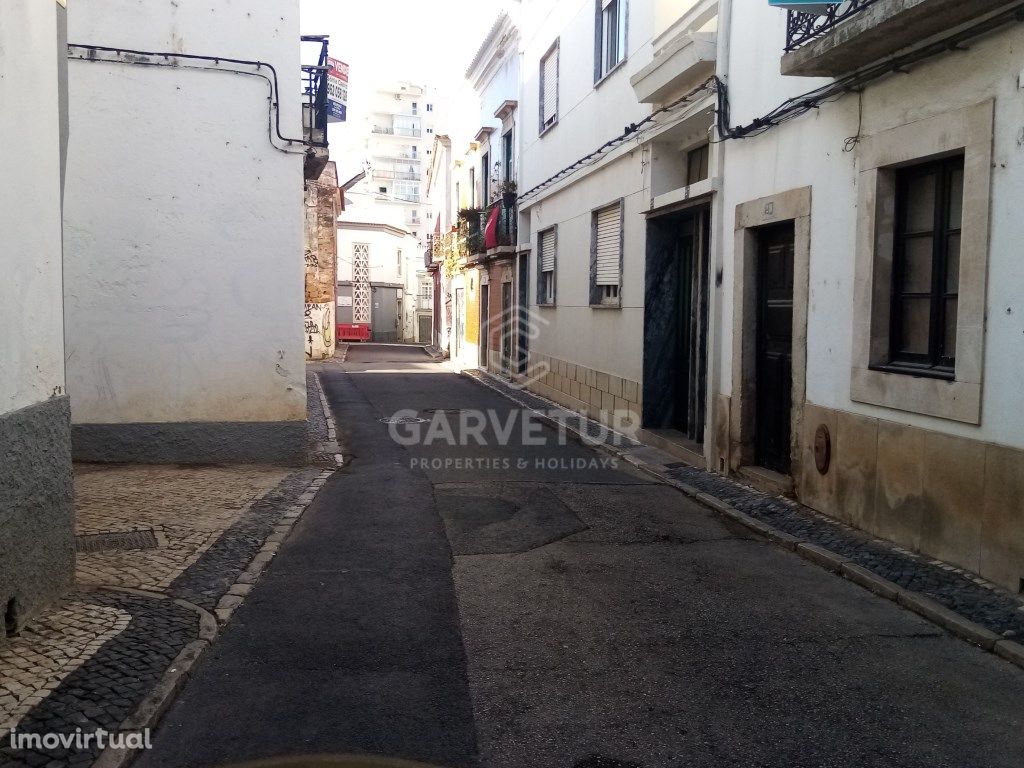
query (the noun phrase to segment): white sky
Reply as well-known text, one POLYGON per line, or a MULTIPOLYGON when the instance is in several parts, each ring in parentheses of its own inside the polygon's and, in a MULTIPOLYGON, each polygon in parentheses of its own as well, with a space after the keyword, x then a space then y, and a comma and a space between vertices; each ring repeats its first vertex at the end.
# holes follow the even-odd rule
MULTIPOLYGON (((359 104, 378 82, 401 80, 430 85, 447 92, 460 86, 469 63, 502 8, 501 0, 442 0, 431 4, 416 0, 301 0, 301 34, 330 34, 330 56, 350 64, 349 118, 352 128, 361 125, 359 104)), ((352 129, 344 124, 333 124, 330 131, 332 158, 339 162, 339 173, 344 179, 349 171, 358 172, 358 162, 345 156, 355 142, 352 129)))

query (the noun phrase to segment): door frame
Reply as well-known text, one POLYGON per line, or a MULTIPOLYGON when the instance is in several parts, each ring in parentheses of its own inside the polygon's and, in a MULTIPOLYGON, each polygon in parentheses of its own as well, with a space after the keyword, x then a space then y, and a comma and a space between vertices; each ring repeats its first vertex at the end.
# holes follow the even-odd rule
POLYGON ((757 345, 757 277, 759 242, 757 230, 762 227, 793 221, 794 227, 793 337, 791 403, 791 478, 800 477, 803 457, 799 448, 806 401, 807 333, 811 220, 811 187, 803 187, 737 205, 734 245, 732 379, 728 418, 729 441, 727 446, 718 445, 721 461, 733 473, 756 462, 757 345))

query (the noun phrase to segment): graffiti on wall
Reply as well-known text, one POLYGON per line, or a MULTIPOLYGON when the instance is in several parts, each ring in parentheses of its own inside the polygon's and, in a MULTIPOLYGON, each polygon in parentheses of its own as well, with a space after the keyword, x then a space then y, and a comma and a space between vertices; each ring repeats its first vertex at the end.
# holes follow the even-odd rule
POLYGON ((304 333, 307 359, 324 359, 332 356, 334 351, 334 310, 333 303, 306 303, 304 315, 304 333))

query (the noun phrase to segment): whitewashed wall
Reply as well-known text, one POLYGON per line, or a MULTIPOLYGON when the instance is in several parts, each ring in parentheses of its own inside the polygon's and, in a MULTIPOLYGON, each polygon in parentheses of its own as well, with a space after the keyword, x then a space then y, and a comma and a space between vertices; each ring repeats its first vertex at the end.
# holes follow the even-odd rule
MULTIPOLYGON (((305 419, 304 350, 296 316, 303 303, 302 224, 302 147, 274 148, 269 137, 268 83, 260 77, 186 69, 72 61, 69 74, 71 132, 65 213, 67 360, 74 420, 79 423, 169 422, 265 422, 305 419)), ((301 137, 298 1, 256 4, 217 0, 205 3, 140 3, 127 0, 92 0, 69 4, 69 39, 75 43, 263 60, 275 65, 281 80, 281 130, 288 137, 301 137)))
POLYGON ((57 2, 18 2, 4 4, 0 35, 0 145, 0 223, 0 353, 0 414, 20 409, 64 393, 64 352, 61 274, 61 173, 58 75, 57 2))
MULTIPOLYGON (((609 160, 521 203, 521 235, 532 238, 530 306, 541 317, 539 338, 531 342, 531 352, 547 355, 635 381, 642 375, 644 278, 646 225, 641 213, 648 201, 649 178, 642 161, 644 151, 633 144, 611 154, 609 160), (623 198, 625 202, 624 259, 621 309, 592 309, 589 305, 591 210, 623 198), (557 307, 535 308, 537 232, 558 224, 557 307)), ((561 2, 533 0, 523 4, 523 35, 522 84, 518 123, 522 134, 520 193, 524 193, 650 113, 650 105, 640 104, 629 82, 630 76, 651 61, 651 43, 654 33, 654 4, 635 0, 629 6, 627 61, 595 88, 593 77, 595 4, 592 0, 561 2), (560 60, 558 125, 539 137, 539 64, 557 36, 560 40, 560 60)))
MULTIPOLYGON (((1024 95, 1017 80, 1024 63, 1024 32, 1014 27, 970 44, 970 49, 914 65, 910 74, 893 76, 869 85, 864 94, 862 134, 869 135, 903 123, 995 99, 995 131, 982 418, 980 427, 850 401, 852 346, 857 151, 843 152, 846 138, 858 134, 858 96, 850 95, 779 127, 758 138, 726 142, 726 160, 723 301, 717 322, 723 326, 718 392, 731 392, 733 294, 732 289, 733 220, 736 204, 793 188, 813 186, 808 340, 807 401, 942 432, 1017 447, 1024 446, 1024 411, 1021 407, 1020 384, 1024 376, 1024 261, 1019 256, 1019 244, 1024 238, 1024 223, 1019 210, 1024 194, 1024 95)), ((787 99, 820 85, 823 80, 780 76, 776 64, 785 40, 785 14, 758 2, 733 15, 729 84, 733 123, 746 123, 787 99)))

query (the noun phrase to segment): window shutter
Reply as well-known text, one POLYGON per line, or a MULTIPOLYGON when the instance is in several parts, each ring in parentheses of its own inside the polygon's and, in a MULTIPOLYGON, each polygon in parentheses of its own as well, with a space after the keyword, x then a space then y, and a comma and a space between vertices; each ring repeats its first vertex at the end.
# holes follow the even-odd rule
POLYGON ((555 264, 555 234, 554 230, 550 230, 541 234, 540 245, 540 272, 553 271, 555 264))
POLYGON ((558 66, 559 50, 557 46, 543 61, 543 121, 546 126, 557 114, 558 66))
POLYGON ((621 218, 621 208, 619 204, 600 211, 596 214, 596 223, 595 234, 596 268, 595 281, 596 285, 620 285, 620 259, 622 239, 621 218))

